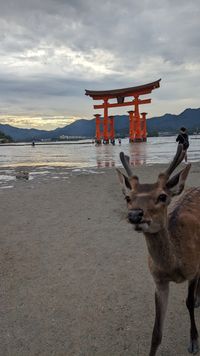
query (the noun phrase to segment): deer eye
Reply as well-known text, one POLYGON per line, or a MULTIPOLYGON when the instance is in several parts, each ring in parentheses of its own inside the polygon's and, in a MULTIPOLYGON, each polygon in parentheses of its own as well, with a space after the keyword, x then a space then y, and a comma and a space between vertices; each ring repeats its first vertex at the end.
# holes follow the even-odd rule
POLYGON ((131 198, 129 196, 125 196, 125 199, 127 203, 130 203, 131 202, 131 198))
POLYGON ((165 194, 160 194, 157 200, 159 202, 166 202, 167 198, 167 195, 165 194))

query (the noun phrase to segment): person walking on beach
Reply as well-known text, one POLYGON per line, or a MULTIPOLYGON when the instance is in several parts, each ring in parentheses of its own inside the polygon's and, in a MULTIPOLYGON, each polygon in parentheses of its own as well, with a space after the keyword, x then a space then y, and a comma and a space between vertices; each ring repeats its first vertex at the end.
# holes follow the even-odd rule
POLYGON ((178 135, 176 139, 176 143, 177 141, 178 143, 183 145, 183 148, 185 152, 185 162, 187 162, 187 150, 189 146, 189 138, 187 133, 187 129, 185 127, 181 127, 178 135))

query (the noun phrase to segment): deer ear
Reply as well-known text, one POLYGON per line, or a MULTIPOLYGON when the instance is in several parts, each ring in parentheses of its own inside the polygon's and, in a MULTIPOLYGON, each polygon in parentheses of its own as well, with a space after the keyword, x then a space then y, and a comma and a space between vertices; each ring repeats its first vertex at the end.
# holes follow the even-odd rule
POLYGON ((172 196, 178 195, 181 194, 185 186, 185 182, 187 178, 189 171, 191 167, 191 164, 188 164, 185 168, 178 173, 170 179, 167 181, 166 186, 169 190, 172 196))
POLYGON ((116 168, 117 173, 121 187, 122 187, 122 191, 125 196, 129 194, 131 189, 132 189, 129 179, 118 169, 116 168))

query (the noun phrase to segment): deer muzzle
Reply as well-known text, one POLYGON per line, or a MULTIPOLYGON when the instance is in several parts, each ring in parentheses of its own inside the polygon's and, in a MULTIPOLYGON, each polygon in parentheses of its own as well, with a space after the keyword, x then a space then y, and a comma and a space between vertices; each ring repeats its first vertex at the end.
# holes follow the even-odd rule
POLYGON ((135 224, 139 224, 143 221, 142 220, 144 213, 142 209, 133 209, 135 210, 130 210, 128 214, 128 219, 130 223, 135 224))

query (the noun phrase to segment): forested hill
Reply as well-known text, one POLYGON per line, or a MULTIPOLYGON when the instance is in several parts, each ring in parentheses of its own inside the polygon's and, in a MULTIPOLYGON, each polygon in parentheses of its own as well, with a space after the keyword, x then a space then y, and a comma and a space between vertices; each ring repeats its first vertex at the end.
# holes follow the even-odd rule
POLYGON ((0 143, 8 143, 13 141, 12 138, 1 131, 0 132, 0 143))

